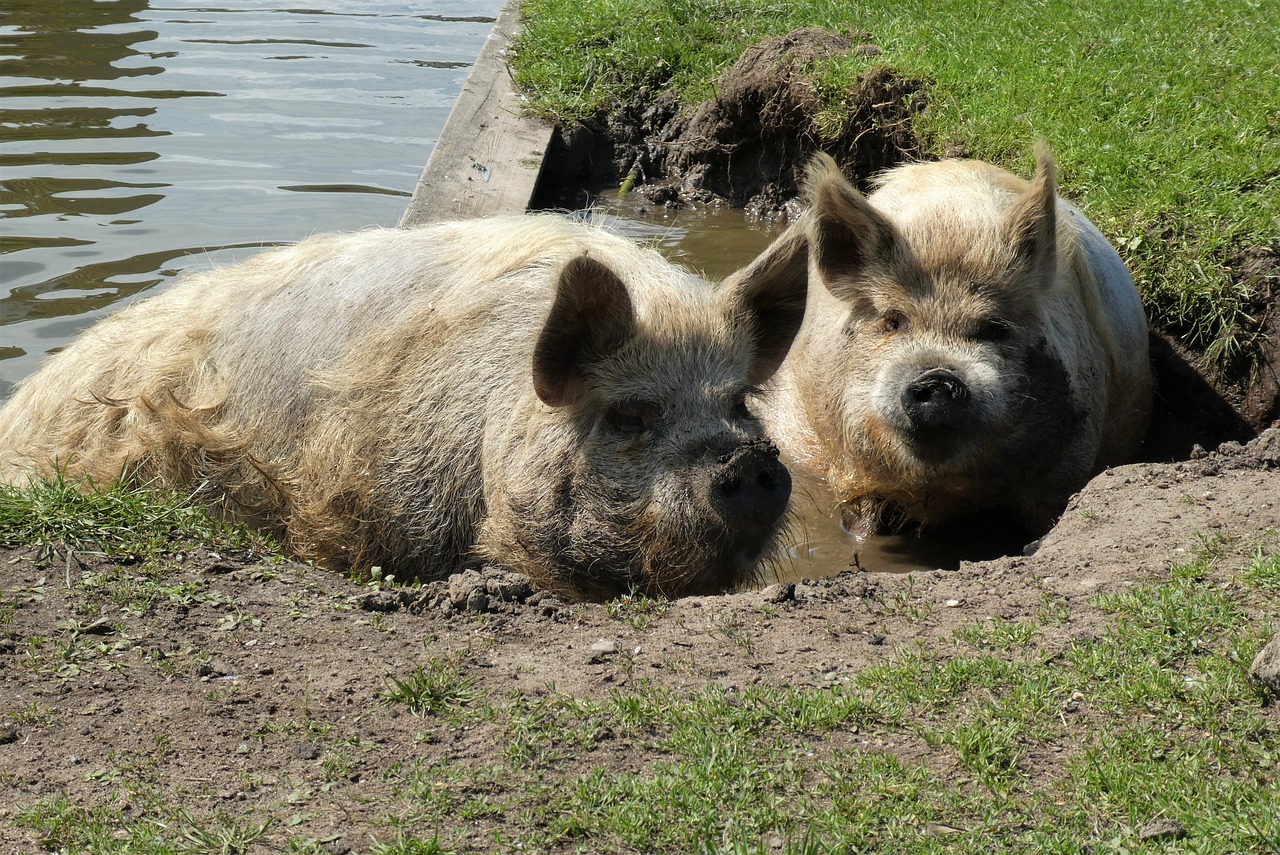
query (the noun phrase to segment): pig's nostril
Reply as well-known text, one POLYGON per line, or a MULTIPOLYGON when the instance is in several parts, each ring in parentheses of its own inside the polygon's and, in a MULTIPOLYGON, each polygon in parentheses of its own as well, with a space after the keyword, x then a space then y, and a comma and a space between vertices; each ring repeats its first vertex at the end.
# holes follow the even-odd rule
POLYGON ((936 396, 943 400, 962 402, 968 397, 968 389, 956 375, 943 369, 934 369, 923 374, 906 387, 908 395, 919 403, 928 403, 933 401, 936 396))

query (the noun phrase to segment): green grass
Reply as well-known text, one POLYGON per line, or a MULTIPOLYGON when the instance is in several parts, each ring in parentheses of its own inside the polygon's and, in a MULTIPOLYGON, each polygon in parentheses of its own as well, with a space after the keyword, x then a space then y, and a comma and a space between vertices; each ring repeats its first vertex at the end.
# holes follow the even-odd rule
MULTIPOLYGON (((18 607, 44 602, 52 584, 73 592, 80 602, 78 616, 60 621, 51 635, 26 637, 19 663, 52 680, 71 682, 86 672, 117 669, 138 643, 126 627, 127 619, 147 614, 163 603, 185 609, 200 604, 224 605, 224 599, 203 579, 175 579, 175 564, 166 560, 190 550, 216 550, 258 553, 271 560, 279 557, 279 547, 263 535, 217 521, 178 493, 116 484, 100 492, 57 477, 21 488, 0 484, 0 544, 36 548, 39 577, 22 586, 0 591, 0 629, 11 622, 18 607), (83 559, 95 553, 111 557, 110 563, 86 563, 83 559)), ((153 654, 147 658, 154 666, 174 675, 195 664, 153 654)), ((257 619, 236 611, 226 629, 253 625, 257 619)))
POLYGON ((609 616, 617 620, 624 621, 634 630, 638 632, 644 631, 653 621, 666 613, 669 603, 668 601, 653 598, 641 593, 632 593, 609 600, 606 606, 609 616))
MULTIPOLYGON (((409 767, 397 773, 413 819, 431 830, 432 845, 451 846, 449 817, 519 815, 526 833, 495 843, 498 849, 695 852, 1077 852, 1083 849, 1136 852, 1280 852, 1280 729, 1241 669, 1275 629, 1248 618, 1243 599, 1270 595, 1267 576, 1235 586, 1212 580, 1209 554, 1170 569, 1169 580, 1096 601, 1115 621, 1106 632, 1049 657, 1035 647, 1036 624, 995 621, 958 632, 952 648, 902 649, 893 660, 831 688, 759 685, 736 689, 715 685, 679 692, 637 682, 597 702, 552 689, 539 697, 518 694, 475 711, 468 727, 499 727, 512 749, 503 762, 409 767), (1141 827, 1156 819, 1175 819, 1187 833, 1179 842, 1139 840, 1141 827), (632 757, 629 769, 595 762, 600 755, 632 757)), ((1280 561, 1280 553, 1260 553, 1251 566, 1280 561)))
POLYGON ((19 487, 0 483, 0 544, 35 547, 44 555, 66 552, 100 551, 118 560, 145 561, 174 554, 193 547, 240 550, 253 549, 278 555, 279 550, 266 536, 217 521, 181 493, 117 483, 101 491, 90 484, 70 481, 60 475, 19 487))
POLYGON ((137 818, 115 806, 105 805, 88 808, 75 805, 65 796, 59 796, 18 814, 18 822, 41 831, 43 849, 49 851, 103 855, 236 855, 247 852, 272 826, 272 820, 258 822, 247 816, 234 817, 219 813, 207 817, 195 818, 181 808, 163 816, 137 818))
MULTIPOLYGON (((872 60, 854 57, 815 71, 830 113, 839 114, 849 85, 873 63, 888 65, 903 75, 933 81, 916 131, 934 152, 958 142, 977 156, 1029 174, 1033 139, 1047 138, 1057 154, 1063 191, 1080 202, 1128 261, 1153 319, 1222 366, 1247 366, 1260 342, 1259 308, 1266 284, 1241 275, 1241 259, 1252 248, 1280 248, 1280 96, 1275 85, 1275 57, 1280 54, 1280 5, 1250 0, 1084 4, 1062 0, 1015 4, 978 0, 876 0, 855 4, 824 0, 587 0, 524 0, 525 29, 512 50, 516 79, 541 113, 569 121, 671 89, 686 108, 711 95, 715 77, 734 61, 745 46, 804 25, 867 34, 884 52, 872 60)), ((827 114, 820 125, 840 124, 827 114)))
POLYGON ((387 687, 379 698, 387 705, 404 704, 415 716, 426 717, 439 715, 470 703, 481 696, 475 685, 476 681, 463 675, 458 665, 453 660, 434 658, 403 678, 387 677, 387 687))

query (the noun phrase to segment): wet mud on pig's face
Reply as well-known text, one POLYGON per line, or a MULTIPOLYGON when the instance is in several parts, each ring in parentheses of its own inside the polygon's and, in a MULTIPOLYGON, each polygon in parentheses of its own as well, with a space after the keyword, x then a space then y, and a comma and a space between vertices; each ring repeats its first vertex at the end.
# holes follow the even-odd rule
POLYGON ((556 300, 534 356, 535 389, 566 430, 549 432, 560 449, 534 443, 524 467, 541 470, 524 489, 511 490, 513 504, 522 507, 521 548, 531 556, 544 555, 559 577, 546 583, 587 597, 602 598, 635 591, 664 596, 715 593, 752 581, 772 557, 788 508, 792 480, 747 401, 781 363, 804 313, 806 246, 799 240, 725 283, 715 294, 671 290, 636 301, 614 272, 584 263, 590 295, 556 300), (551 491, 534 486, 555 483, 551 491))
POLYGON ((570 529, 587 537, 607 531, 617 541, 583 569, 592 578, 625 579, 627 585, 665 595, 717 592, 748 579, 768 556, 790 500, 790 476, 745 401, 749 391, 741 365, 723 359, 724 345, 711 347, 687 341, 663 354, 655 341, 636 340, 612 364, 625 370, 599 382, 600 402, 584 420, 585 435, 579 458, 579 483, 565 495, 577 495, 570 529), (636 374, 624 368, 641 352, 646 358, 658 353, 665 370, 636 374))

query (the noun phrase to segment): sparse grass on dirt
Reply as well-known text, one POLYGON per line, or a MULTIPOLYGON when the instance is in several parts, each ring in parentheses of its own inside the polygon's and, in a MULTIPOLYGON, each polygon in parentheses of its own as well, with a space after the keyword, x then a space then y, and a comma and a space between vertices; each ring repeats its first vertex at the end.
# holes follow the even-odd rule
MULTIPOLYGON (((0 811, 0 852, 27 852, 14 839, 65 853, 394 853, 619 851, 688 853, 960 852, 1280 852, 1280 731, 1275 702, 1248 674, 1249 661, 1280 626, 1280 544, 1273 529, 1244 539, 1216 528, 1180 558, 1091 595, 1063 595, 1042 581, 1071 571, 1055 559, 1030 567, 904 578, 851 574, 775 603, 756 594, 669 602, 627 596, 602 606, 561 606, 546 618, 529 606, 488 614, 382 611, 426 589, 366 584, 246 553, 195 562, 162 549, 151 558, 151 598, 134 597, 137 547, 66 567, 62 547, 0 553, 0 664, 7 693, 0 707, 0 738, 15 760, 0 773, 9 806, 0 811), (991 589, 1007 591, 1016 577, 1029 590, 1021 605, 969 611, 991 589), (619 642, 592 653, 600 635, 619 642)), ((133 513, 155 523, 143 543, 182 543, 189 524, 164 495, 128 494, 133 513)), ((8 495, 6 527, 85 513, 77 492, 60 492, 65 508, 8 495)), ((1092 532, 1117 516, 1102 489, 1090 498, 1092 532)), ((138 524, 91 528, 99 543, 128 543, 138 524)), ((1190 511, 1168 490, 1174 515, 1190 511)))
POLYGON ((823 123, 837 128, 853 83, 872 66, 887 65, 902 75, 934 81, 916 131, 936 154, 957 148, 1030 175, 1032 142, 1039 136, 1051 142, 1059 161, 1062 186, 1116 244, 1135 276, 1153 320, 1219 365, 1240 367, 1255 358, 1275 272, 1251 277, 1241 268, 1249 252, 1280 253, 1280 103, 1273 72, 1280 45, 1280 6, 1251 0, 1085 4, 1061 1, 1015 4, 978 0, 876 0, 855 4, 822 0, 782 3, 760 0, 524 0, 525 29, 511 52, 517 80, 543 113, 568 121, 672 90, 687 109, 711 95, 715 78, 750 44, 804 26, 824 27, 871 40, 883 53, 835 60, 816 74, 829 114, 823 123))

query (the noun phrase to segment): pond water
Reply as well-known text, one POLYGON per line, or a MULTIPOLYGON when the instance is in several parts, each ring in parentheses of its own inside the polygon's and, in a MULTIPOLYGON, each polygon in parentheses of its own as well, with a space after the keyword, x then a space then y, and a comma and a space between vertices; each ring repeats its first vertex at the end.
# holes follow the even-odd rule
POLYGON ((4 0, 0 5, 0 400, 45 357, 107 311, 136 299, 186 270, 226 264, 265 246, 294 241, 316 232, 396 225, 445 119, 502 5, 502 0, 317 0, 300 8, 269 0, 4 0))

